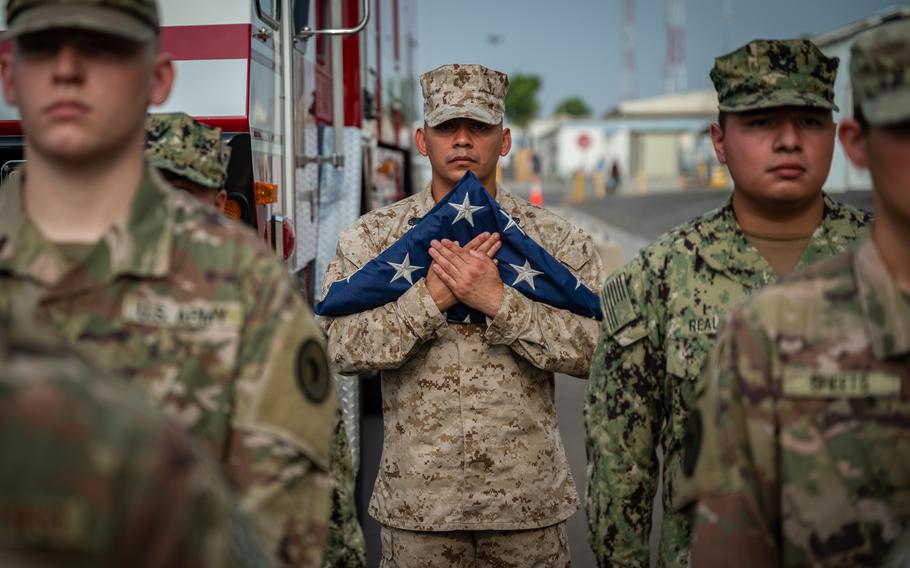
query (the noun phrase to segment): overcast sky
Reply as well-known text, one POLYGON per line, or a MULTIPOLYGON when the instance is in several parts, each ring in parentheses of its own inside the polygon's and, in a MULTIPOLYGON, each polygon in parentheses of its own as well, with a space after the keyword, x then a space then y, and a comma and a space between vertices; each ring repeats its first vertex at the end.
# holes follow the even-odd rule
MULTIPOLYGON (((581 96, 598 115, 612 108, 623 95, 623 46, 624 0, 414 0, 417 21, 415 67, 417 74, 448 62, 479 63, 513 74, 517 72, 538 74, 544 80, 540 95, 543 116, 548 116, 559 101, 570 96, 581 96), (490 36, 498 36, 498 43, 491 43, 490 36)), ((860 20, 892 5, 910 7, 910 0, 686 0, 685 54, 689 89, 711 88, 708 75, 715 57, 755 38, 782 38, 818 34, 860 20), (730 5, 729 27, 724 26, 724 1, 730 5)), ((664 65, 666 54, 666 20, 663 0, 636 0, 636 92, 640 98, 664 93, 664 65)))

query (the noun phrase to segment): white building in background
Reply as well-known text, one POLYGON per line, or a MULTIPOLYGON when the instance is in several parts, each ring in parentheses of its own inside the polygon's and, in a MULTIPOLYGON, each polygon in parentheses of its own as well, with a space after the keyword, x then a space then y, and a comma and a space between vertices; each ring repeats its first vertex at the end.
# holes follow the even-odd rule
MULTIPOLYGON (((619 166, 622 182, 619 188, 620 193, 672 191, 688 188, 729 187, 730 182, 725 167, 718 163, 710 139, 709 126, 717 118, 717 100, 715 90, 709 89, 636 100, 621 103, 604 118, 575 119, 566 117, 537 121, 527 128, 531 146, 541 159, 542 173, 545 177, 567 179, 579 172, 589 175, 599 170, 609 172, 614 160, 619 166)), ((849 78, 850 48, 855 37, 862 32, 891 21, 910 18, 910 7, 892 7, 869 18, 811 38, 827 55, 840 57, 840 63, 835 88, 835 99, 840 109, 834 116, 836 121, 852 114, 852 97, 849 78)), ((853 167, 837 142, 830 174, 825 187, 830 192, 872 188, 868 173, 853 167)))
MULTIPOLYGON (((835 101, 840 110, 834 114, 835 121, 853 114, 853 100, 850 82, 850 50, 853 42, 857 35, 867 30, 892 21, 910 18, 910 7, 891 7, 866 19, 814 37, 813 40, 826 55, 840 57, 838 73, 835 85, 835 101)), ((835 147, 831 170, 825 186, 827 191, 836 192, 859 189, 871 189, 871 180, 867 171, 857 169, 850 163, 838 141, 835 147)))
MULTIPOLYGON (((535 149, 541 158, 543 174, 548 177, 567 178, 578 172, 588 175, 596 171, 609 172, 614 162, 618 165, 622 182, 618 191, 625 193, 652 191, 673 191, 684 188, 698 171, 698 161, 702 159, 699 141, 717 114, 717 99, 713 91, 695 91, 622 103, 603 119, 563 119, 539 123, 531 128, 535 149)), ((708 165, 702 165, 702 171, 707 171, 708 165)))

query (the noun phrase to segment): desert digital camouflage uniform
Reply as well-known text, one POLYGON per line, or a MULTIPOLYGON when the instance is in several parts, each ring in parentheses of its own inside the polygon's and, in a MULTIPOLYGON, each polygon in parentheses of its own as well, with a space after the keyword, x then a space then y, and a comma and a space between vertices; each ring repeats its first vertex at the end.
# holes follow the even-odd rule
MULTIPOLYGON (((157 113, 149 116, 146 127, 147 139, 146 157, 151 166, 178 175, 207 188, 220 189, 224 187, 231 149, 222 142, 221 129, 202 124, 185 113, 157 113)), ((356 514, 354 496, 354 475, 347 438, 339 412, 331 444, 331 473, 335 485, 332 496, 332 510, 329 521, 324 564, 326 568, 354 568, 365 566, 365 543, 356 514)))
POLYGON ((146 126, 147 144, 145 155, 151 166, 176 174, 202 186, 214 189, 220 189, 224 187, 231 152, 231 148, 222 142, 222 129, 198 123, 185 113, 155 113, 149 115, 146 126))
POLYGON ((149 168, 135 197, 129 217, 114 224, 97 243, 78 251, 48 242, 29 219, 22 205, 21 184, 28 168, 0 187, 0 313, 10 313, 17 304, 32 303, 41 322, 57 329, 86 357, 143 388, 169 416, 203 441, 223 463, 229 477, 243 497, 243 507, 253 512, 269 551, 280 563, 320 566, 330 506, 329 447, 337 409, 321 334, 289 275, 266 247, 247 230, 182 192, 171 189, 149 168))
POLYGON ((48 340, 31 327, 8 328, 0 322, 0 471, 0 566, 89 566, 182 567, 265 566, 263 552, 258 549, 250 528, 236 508, 215 465, 206 452, 193 445, 185 433, 167 423, 138 393, 92 368, 74 352, 48 340))
POLYGON ((385 526, 381 528, 382 554, 381 568, 401 568, 422 567, 459 568, 491 567, 500 568, 524 568, 533 567, 550 568, 570 566, 570 555, 567 542, 566 522, 537 529, 502 531, 497 530, 479 531, 455 531, 446 533, 404 530, 385 526), (440 538, 439 534, 445 534, 446 538, 440 538))
MULTIPOLYGON (((506 285, 501 310, 487 325, 448 323, 431 298, 423 278, 394 302, 365 312, 325 320, 331 360, 342 374, 382 369, 384 438, 382 463, 370 505, 370 513, 384 525, 415 531, 512 530, 544 527, 563 521, 577 509, 577 496, 557 428, 554 401, 554 372, 586 377, 598 327, 597 321, 535 302, 506 285)), ((324 293, 332 282, 353 273, 400 238, 435 204, 429 186, 422 192, 366 215, 339 237, 336 256, 326 271, 324 293)), ((602 279, 602 268, 591 238, 551 212, 532 206, 499 186, 496 198, 505 211, 520 221, 523 230, 590 286, 602 279)))
MULTIPOLYGON (((559 525, 578 508, 577 495, 557 427, 554 400, 554 372, 586 377, 598 329, 597 321, 533 301, 505 284, 500 312, 485 325, 448 322, 431 297, 423 278, 395 301, 375 309, 322 321, 329 337, 329 356, 340 372, 352 374, 378 368, 382 373, 384 440, 382 461, 369 512, 386 527, 444 538, 446 531, 518 531, 559 525)), ((427 124, 431 127, 451 118, 464 117, 499 124, 507 82, 506 75, 475 65, 446 65, 422 76, 427 124)), ((430 185, 425 190, 388 207, 368 213, 339 237, 336 256, 327 268, 323 295, 333 281, 349 276, 399 239, 435 205, 430 185)), ((591 237, 555 215, 529 204, 497 186, 496 199, 526 233, 589 285, 599 284, 604 274, 591 237)), ((385 555, 401 543, 383 543, 385 555)), ((398 559, 383 558, 383 565, 395 566, 398 559)))
MULTIPOLYGON (((688 565, 689 521, 670 507, 676 494, 687 415, 694 401, 694 385, 725 313, 749 294, 776 279, 772 266, 749 242, 736 221, 731 199, 726 205, 672 230, 641 251, 629 264, 608 277, 603 289, 604 318, 600 341, 594 354, 585 407, 588 485, 587 490, 588 538, 600 566, 647 566, 653 504, 659 476, 657 448, 663 449, 663 516, 658 565, 688 565)), ((755 41, 717 60, 711 75, 718 92, 721 111, 736 112, 767 106, 803 105, 832 109, 836 61, 826 58, 809 41, 755 41)), ((864 234, 869 215, 824 197, 824 218, 813 234, 797 265, 802 266, 836 255, 864 234)))
POLYGON ((706 368, 705 384, 693 425, 692 468, 696 495, 712 497, 710 503, 697 506, 692 555, 697 565, 724 566, 747 558, 750 566, 877 566, 910 524, 910 338, 910 297, 897 289, 871 239, 853 251, 771 286, 733 313, 706 368))
MULTIPOLYGON (((686 473, 691 476, 691 498, 698 498, 692 550, 693 562, 710 566, 725 566, 748 559, 751 566, 880 566, 907 566, 910 515, 910 295, 898 288, 872 237, 852 251, 793 276, 765 290, 733 312, 706 367, 686 453, 686 473)), ((854 100, 871 126, 885 126, 910 119, 910 22, 900 22, 879 27, 856 39, 852 48, 851 73, 854 100)))

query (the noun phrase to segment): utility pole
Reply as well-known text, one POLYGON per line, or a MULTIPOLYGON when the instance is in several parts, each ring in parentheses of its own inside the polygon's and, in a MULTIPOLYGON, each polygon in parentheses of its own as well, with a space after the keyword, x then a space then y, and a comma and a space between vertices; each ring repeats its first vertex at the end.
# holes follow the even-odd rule
POLYGON ((667 47, 665 69, 665 92, 669 94, 686 91, 687 87, 685 48, 686 8, 685 0, 665 0, 667 27, 667 47))

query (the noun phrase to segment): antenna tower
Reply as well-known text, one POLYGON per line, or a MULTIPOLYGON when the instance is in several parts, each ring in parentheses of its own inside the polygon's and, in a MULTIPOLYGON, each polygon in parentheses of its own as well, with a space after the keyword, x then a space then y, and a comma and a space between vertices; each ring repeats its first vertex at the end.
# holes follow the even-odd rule
POLYGON ((625 0, 624 7, 624 25, 623 29, 624 61, 623 89, 622 100, 631 100, 636 98, 636 61, 635 52, 636 48, 635 41, 635 0, 625 0))
POLYGON ((686 91, 687 86, 685 47, 686 7, 685 0, 665 0, 667 25, 667 49, 665 71, 665 92, 669 94, 686 91))

